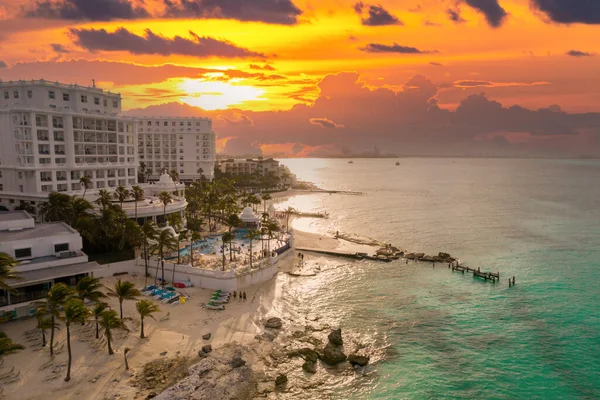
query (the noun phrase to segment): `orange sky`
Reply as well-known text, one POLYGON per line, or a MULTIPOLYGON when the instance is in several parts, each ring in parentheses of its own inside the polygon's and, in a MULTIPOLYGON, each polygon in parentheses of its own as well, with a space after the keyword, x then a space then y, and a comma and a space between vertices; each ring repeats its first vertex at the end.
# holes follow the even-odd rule
MULTIPOLYGON (((199 3, 206 1, 217 6, 207 18, 175 19, 163 16, 165 0, 146 0, 145 9, 149 16, 120 18, 114 15, 94 22, 93 13, 110 3, 142 5, 138 0, 50 0, 50 5, 74 8, 83 15, 71 18, 44 15, 27 19, 24 14, 36 8, 33 0, 0 0, 0 60, 7 68, 0 68, 0 78, 5 80, 41 78, 89 84, 94 77, 98 86, 122 93, 126 110, 177 102, 210 110, 272 111, 289 110, 297 104, 311 105, 320 95, 319 83, 324 77, 344 71, 357 71, 363 84, 370 88, 386 88, 396 92, 403 91, 403 85, 415 75, 424 75, 439 87, 435 98, 439 108, 453 110, 469 95, 485 92, 487 97, 508 106, 516 104, 534 109, 556 104, 569 113, 599 111, 600 87, 599 24, 589 21, 565 23, 552 21, 556 16, 534 7, 532 0, 497 0, 506 15, 499 26, 493 27, 485 11, 472 5, 483 0, 383 0, 363 3, 362 15, 355 10, 356 1, 334 0, 285 0, 298 9, 296 25, 235 20, 247 18, 242 9, 250 0, 190 0, 199 3), (88 31, 96 35, 102 28, 109 37, 122 27, 134 42, 145 41, 147 29, 165 40, 171 54, 160 54, 154 41, 137 54, 120 39, 110 43, 96 39, 86 45, 77 32, 88 31), (193 35, 211 38, 247 52, 246 56, 216 56, 199 53, 178 54, 172 41, 177 37, 190 43, 196 40, 193 35), (369 6, 378 6, 399 22, 372 27, 360 20, 368 17, 369 6), (369 44, 411 49, 421 52, 365 52, 369 44), (210 18, 225 13, 218 5, 239 3, 228 19, 210 18), (460 13, 461 22, 451 21, 448 9, 460 13), (77 10, 81 2, 96 3, 96 8, 77 10), (270 66, 268 71, 251 66, 270 66)), ((270 0, 253 0, 267 5, 257 13, 268 13, 270 0)))

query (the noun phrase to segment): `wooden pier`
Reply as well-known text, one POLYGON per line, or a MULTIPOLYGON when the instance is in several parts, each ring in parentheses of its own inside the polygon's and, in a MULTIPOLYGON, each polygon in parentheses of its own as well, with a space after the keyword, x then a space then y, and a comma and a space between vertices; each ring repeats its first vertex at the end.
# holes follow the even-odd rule
POLYGON ((302 248, 296 247, 295 249, 298 251, 318 253, 321 254, 332 256, 348 258, 356 260, 368 260, 384 262, 390 262, 394 260, 387 258, 380 258, 376 256, 371 256, 366 253, 350 253, 346 252, 325 250, 312 248, 302 248))
POLYGON ((463 273, 468 272, 472 272, 474 277, 482 278, 486 281, 489 280, 494 283, 498 282, 500 278, 500 272, 495 273, 491 272, 481 272, 480 268, 475 269, 466 266, 458 265, 454 265, 453 263, 449 263, 449 268, 452 268, 452 271, 458 271, 463 273))

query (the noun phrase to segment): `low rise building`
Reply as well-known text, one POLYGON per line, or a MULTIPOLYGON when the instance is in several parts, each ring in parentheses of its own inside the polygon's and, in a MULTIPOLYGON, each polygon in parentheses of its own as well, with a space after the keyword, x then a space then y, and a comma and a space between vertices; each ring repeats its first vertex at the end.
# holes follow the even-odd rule
POLYGON ((43 223, 36 224, 33 218, 26 211, 13 211, 9 212, 0 212, 0 253, 6 253, 20 263, 15 269, 22 279, 18 280, 8 280, 8 284, 16 290, 12 292, 0 289, 0 317, 19 318, 33 315, 35 308, 31 303, 45 297, 53 284, 62 283, 73 286, 82 278, 102 268, 97 262, 88 262, 88 257, 82 250, 82 238, 78 232, 63 222, 43 223))
POLYGON ((281 165, 279 161, 269 158, 265 159, 261 157, 255 159, 234 159, 232 158, 221 160, 218 165, 221 172, 235 176, 244 175, 255 175, 266 176, 270 174, 279 178, 280 180, 280 187, 286 187, 293 186, 296 182, 296 176, 290 171, 288 167, 281 165))

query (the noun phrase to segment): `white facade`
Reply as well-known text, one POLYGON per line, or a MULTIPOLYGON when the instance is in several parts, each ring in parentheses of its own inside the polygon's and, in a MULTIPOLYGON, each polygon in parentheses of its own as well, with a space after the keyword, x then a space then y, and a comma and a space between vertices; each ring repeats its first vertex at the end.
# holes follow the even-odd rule
POLYGON ((49 192, 70 192, 82 189, 79 180, 84 174, 90 177, 94 189, 133 185, 137 182, 137 162, 135 140, 135 121, 119 115, 121 104, 120 95, 92 88, 41 81, 20 81, 16 82, 0 82, 0 199, 14 198, 25 199, 40 197, 45 198, 49 192))
POLYGON ((269 158, 267 159, 259 158, 257 159, 225 159, 220 161, 219 166, 221 172, 233 175, 256 174, 264 176, 270 174, 275 175, 282 179, 283 186, 290 186, 296 184, 296 176, 286 166, 280 165, 279 161, 269 158))
POLYGON ((215 134, 212 130, 212 121, 207 118, 146 117, 137 119, 138 144, 138 152, 139 160, 145 164, 151 180, 156 180, 165 171, 177 170, 181 181, 192 181, 199 178, 200 168, 204 177, 211 180, 214 174, 214 166, 216 159, 216 145, 215 134))

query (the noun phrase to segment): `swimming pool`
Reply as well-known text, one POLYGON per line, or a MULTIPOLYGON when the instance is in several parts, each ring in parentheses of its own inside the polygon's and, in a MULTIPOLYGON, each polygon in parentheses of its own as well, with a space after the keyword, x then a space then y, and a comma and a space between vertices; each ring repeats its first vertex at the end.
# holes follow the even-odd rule
MULTIPOLYGON (((207 255, 216 254, 220 254, 223 244, 221 235, 213 235, 205 238, 199 241, 194 242, 193 246, 194 250, 194 254, 202 254, 207 255)), ((233 232, 235 235, 235 239, 233 243, 233 248, 243 248, 249 247, 250 242, 247 237, 248 230, 240 229, 233 232)), ((190 251, 190 245, 180 250, 180 256, 188 256, 190 251)), ((254 240, 253 247, 258 246, 254 250, 260 248, 260 240, 254 240)))

